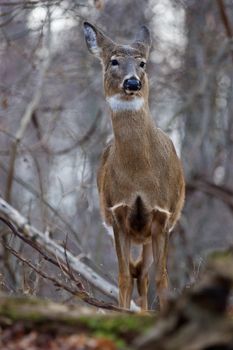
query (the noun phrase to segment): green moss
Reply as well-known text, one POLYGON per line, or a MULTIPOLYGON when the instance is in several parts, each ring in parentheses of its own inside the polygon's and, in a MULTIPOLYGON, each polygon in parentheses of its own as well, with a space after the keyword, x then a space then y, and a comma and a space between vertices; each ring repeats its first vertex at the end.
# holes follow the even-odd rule
POLYGON ((6 317, 10 318, 12 321, 16 321, 21 319, 25 320, 25 319, 33 321, 44 319, 45 317, 43 313, 41 313, 41 310, 46 310, 47 306, 48 306, 48 302, 44 300, 39 300, 35 298, 25 297, 4 297, 3 301, 0 298, 0 315, 6 317))
POLYGON ((98 316, 100 315, 94 315, 91 317, 85 317, 81 316, 79 319, 80 322, 91 331, 100 332, 104 334, 123 334, 131 332, 134 333, 140 333, 144 331, 154 324, 155 318, 150 316, 130 315, 120 314, 122 315, 104 315, 98 316))
POLYGON ((26 297, 7 297, 0 298, 0 318, 8 320, 11 324, 17 321, 24 322, 25 327, 29 329, 33 327, 37 327, 37 329, 42 329, 47 332, 51 331, 58 332, 62 331, 66 332, 85 333, 94 336, 110 339, 114 341, 118 349, 127 349, 127 344, 130 344, 135 337, 143 333, 151 326, 155 324, 155 316, 123 313, 109 313, 105 315, 96 314, 96 313, 86 315, 80 314, 79 308, 71 308, 68 306, 54 303, 46 300, 26 297))

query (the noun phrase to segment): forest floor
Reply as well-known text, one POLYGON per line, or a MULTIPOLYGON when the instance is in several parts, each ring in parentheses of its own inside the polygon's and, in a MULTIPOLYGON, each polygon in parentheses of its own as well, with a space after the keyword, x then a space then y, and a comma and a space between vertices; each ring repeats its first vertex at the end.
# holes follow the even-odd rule
POLYGON ((148 314, 110 311, 88 306, 68 305, 27 296, 23 297, 0 295, 0 350, 102 350, 229 350, 233 350, 233 314, 232 301, 233 271, 233 250, 214 258, 207 266, 205 272, 200 281, 189 290, 185 292, 176 300, 170 301, 166 311, 160 315, 154 312, 148 314))
POLYGON ((126 349, 131 348, 132 344, 136 338, 142 334, 155 323, 155 315, 134 315, 127 313, 105 312, 105 314, 98 312, 94 308, 88 307, 69 306, 35 298, 0 296, 0 350, 11 350, 74 350, 105 350, 126 349))

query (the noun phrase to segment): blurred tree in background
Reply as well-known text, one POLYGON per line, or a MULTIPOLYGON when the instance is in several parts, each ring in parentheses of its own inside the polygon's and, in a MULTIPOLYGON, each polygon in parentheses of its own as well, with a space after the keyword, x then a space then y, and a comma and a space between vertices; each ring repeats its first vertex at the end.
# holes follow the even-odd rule
MULTIPOLYGON (((67 240, 67 247, 77 256, 110 280, 115 281, 117 265, 113 246, 101 223, 96 184, 96 171, 102 150, 111 135, 111 124, 103 94, 101 66, 88 52, 83 37, 82 24, 85 19, 96 24, 116 41, 127 43, 141 24, 146 24, 151 28, 153 43, 148 70, 150 81, 150 102, 152 114, 158 126, 170 134, 183 161, 187 184, 186 203, 181 221, 173 233, 170 249, 169 269, 172 288, 174 293, 195 282, 209 252, 222 249, 233 244, 233 190, 232 186, 233 164, 233 5, 231 0, 207 0, 203 2, 190 0, 146 0, 142 1, 90 0, 16 0, 8 1, 0 0, 0 195, 22 213, 36 227, 50 235, 57 241, 67 240)), ((21 241, 12 236, 6 226, 1 226, 0 275, 1 289, 11 293, 28 293, 63 299, 67 296, 42 280, 8 253, 4 246, 9 244, 46 270, 48 264, 21 241)), ((151 290, 151 305, 155 303, 154 294, 151 290)))

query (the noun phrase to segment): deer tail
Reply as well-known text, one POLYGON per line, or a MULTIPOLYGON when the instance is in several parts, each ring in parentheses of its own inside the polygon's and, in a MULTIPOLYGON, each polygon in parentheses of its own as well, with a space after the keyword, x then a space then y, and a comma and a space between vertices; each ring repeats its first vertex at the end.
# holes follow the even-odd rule
POLYGON ((142 231, 148 222, 149 217, 151 213, 151 211, 147 208, 140 195, 138 195, 135 200, 135 201, 128 214, 128 223, 129 227, 138 232, 142 231))

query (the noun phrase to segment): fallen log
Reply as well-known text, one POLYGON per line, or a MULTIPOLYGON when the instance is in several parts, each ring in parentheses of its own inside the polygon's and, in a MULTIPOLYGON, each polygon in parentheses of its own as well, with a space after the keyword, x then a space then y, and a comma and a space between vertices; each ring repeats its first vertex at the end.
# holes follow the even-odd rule
POLYGON ((106 311, 105 314, 98 312, 96 308, 89 307, 82 307, 75 305, 66 305, 32 297, 23 297, 7 296, 2 294, 0 297, 0 349, 8 350, 13 348, 21 350, 21 346, 29 337, 32 342, 22 349, 29 348, 44 350, 51 349, 93 349, 105 350, 122 349, 126 349, 138 335, 143 333, 153 325, 155 321, 155 316, 134 314, 120 313, 106 311), (70 337, 77 342, 80 346, 68 346, 70 337), (87 344, 92 343, 90 347, 82 345, 84 339, 87 344), (57 344, 62 339, 63 343, 60 348, 57 344), (58 347, 50 347, 52 342, 58 347), (97 346, 92 346, 95 339, 97 346), (106 341, 111 339, 111 343, 106 341), (40 342, 44 339, 43 344, 40 342), (100 343, 97 339, 101 339, 100 343))

